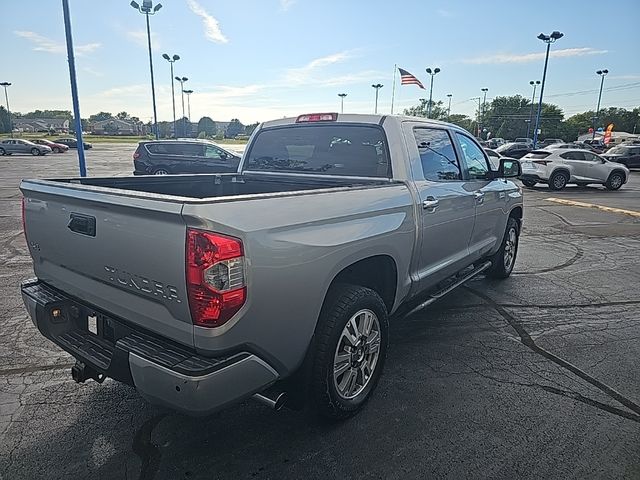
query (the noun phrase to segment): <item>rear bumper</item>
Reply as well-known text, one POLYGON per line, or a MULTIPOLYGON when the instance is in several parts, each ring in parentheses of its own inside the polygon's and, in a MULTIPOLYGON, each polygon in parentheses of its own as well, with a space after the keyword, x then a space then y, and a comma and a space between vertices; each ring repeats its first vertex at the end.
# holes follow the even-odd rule
POLYGON ((134 386, 144 398, 153 403, 165 406, 190 415, 207 415, 263 390, 275 382, 278 377, 276 371, 260 358, 248 352, 240 352, 213 358, 201 356, 183 346, 149 333, 98 311, 37 280, 30 280, 22 284, 21 289, 25 305, 34 323, 43 335, 86 365, 103 375, 134 386), (88 316, 96 316, 97 334, 89 331, 88 316), (54 318, 53 310, 59 310, 59 315, 54 318))

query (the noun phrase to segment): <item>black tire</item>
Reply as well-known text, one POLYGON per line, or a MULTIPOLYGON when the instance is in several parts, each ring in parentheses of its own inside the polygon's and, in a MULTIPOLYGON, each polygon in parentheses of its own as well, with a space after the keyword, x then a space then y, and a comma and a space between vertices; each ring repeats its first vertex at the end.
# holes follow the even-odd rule
POLYGON ((564 172, 554 172, 549 179, 549 188, 552 190, 560 190, 564 189, 569 181, 569 176, 564 172))
POLYGON ((55 153, 61 153, 61 150, 57 147, 53 147, 52 152, 55 153))
POLYGON ((168 168, 164 167, 159 167, 155 169, 154 169, 152 174, 155 175, 166 175, 170 174, 168 168))
POLYGON ((0 148, 0 156, 4 156, 6 153, 6 151, 2 148, 0 148))
POLYGON ((37 156, 41 154, 40 153, 39 149, 38 149, 34 147, 34 148, 31 149, 31 153, 33 156, 37 156))
POLYGON ((526 179, 528 180, 522 180, 523 185, 526 187, 530 188, 534 187, 537 183, 536 181, 526 179))
POLYGON ((624 184, 625 178, 624 173, 614 171, 610 175, 605 184, 605 187, 609 190, 618 190, 624 184))
MULTIPOLYGON (((366 287, 347 284, 338 284, 331 288, 321 312, 315 334, 310 386, 310 402, 313 412, 326 419, 335 421, 347 419, 357 413, 369 399, 377 384, 383 370, 388 344, 388 316, 385 304, 376 292, 366 287), (352 398, 345 398, 338 390, 337 381, 334 377, 334 358, 342 344, 342 336, 346 326, 353 316, 363 310, 372 311, 378 320, 380 344, 377 360, 361 391, 352 398)), ((349 370, 356 370, 356 382, 361 372, 350 366, 349 370)), ((367 342, 361 338, 363 345, 367 342)))
POLYGON ((490 258, 492 265, 487 271, 487 276, 496 279, 506 279, 511 275, 517 256, 519 241, 520 228, 519 223, 515 218, 509 217, 502 242, 498 251, 490 258), (505 252, 508 247, 513 254, 510 261, 507 265, 505 252), (512 232, 515 233, 515 244, 513 244, 513 237, 512 232))

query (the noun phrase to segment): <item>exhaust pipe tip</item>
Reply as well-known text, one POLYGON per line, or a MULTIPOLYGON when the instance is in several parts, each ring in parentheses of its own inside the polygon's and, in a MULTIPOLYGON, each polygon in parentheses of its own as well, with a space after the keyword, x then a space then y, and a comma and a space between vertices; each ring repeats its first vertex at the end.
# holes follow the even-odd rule
POLYGON ((287 400, 287 396, 286 392, 281 392, 273 399, 259 393, 253 394, 252 398, 266 406, 276 411, 280 410, 284 407, 287 400))

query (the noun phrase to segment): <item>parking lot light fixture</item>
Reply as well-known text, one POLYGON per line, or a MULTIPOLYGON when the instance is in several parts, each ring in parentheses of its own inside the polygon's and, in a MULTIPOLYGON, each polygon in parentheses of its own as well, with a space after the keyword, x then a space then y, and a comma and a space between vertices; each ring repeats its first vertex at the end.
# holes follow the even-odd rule
POLYGON ((188 114, 189 123, 190 121, 191 123, 190 106, 190 96, 193 92, 194 91, 189 89, 187 90, 183 90, 183 93, 187 95, 188 114))
POLYGON ((9 134, 11 135, 13 131, 12 127, 11 116, 11 112, 10 110, 8 97, 7 88, 12 85, 10 82, 2 82, 0 84, 4 89, 6 105, 8 116, 9 126, 8 124, 9 130, 9 134))
POLYGON ((446 95, 448 98, 448 108, 447 121, 451 120, 450 119, 451 110, 451 106, 452 94, 448 94, 446 95))
POLYGON ((433 96, 432 98, 433 88, 434 76, 440 72, 440 68, 435 67, 433 70, 430 68, 426 68, 426 72, 430 75, 431 79, 430 84, 430 89, 429 100, 427 116, 429 118, 431 118, 432 106, 433 96))
POLYGON ((383 85, 379 83, 375 84, 372 84, 372 88, 376 89, 375 90, 375 101, 374 114, 377 114, 378 101, 379 89, 383 87, 383 85))
POLYGON ((343 113, 344 109, 344 98, 348 95, 345 93, 339 93, 338 95, 341 99, 341 113, 343 113))
POLYGON ((533 108, 535 100, 535 94, 537 86, 541 83, 539 80, 533 81, 533 80, 528 83, 533 87, 532 101, 531 101, 529 118, 527 122, 527 133, 526 138, 530 138, 530 131, 532 120, 533 112, 533 108))
POLYGON ((550 50, 550 45, 565 35, 558 31, 554 31, 549 35, 541 33, 536 37, 547 44, 544 67, 543 71, 543 75, 538 106, 535 125, 533 143, 533 148, 535 149, 537 145, 538 134, 540 123, 541 108, 542 106, 544 90, 550 50))
POLYGON ((146 28, 147 32, 148 48, 150 71, 152 99, 155 136, 157 140, 159 136, 157 121, 157 114, 155 92, 153 65, 150 29, 149 16, 158 12, 163 6, 158 2, 154 7, 152 0, 143 0, 142 5, 138 4, 135 0, 130 2, 131 7, 135 9, 145 16, 146 20, 146 28))
POLYGON ((488 89, 489 88, 481 88, 481 90, 483 93, 482 113, 482 117, 481 118, 483 126, 484 126, 485 121, 486 107, 486 100, 488 89))
MULTIPOLYGON (((183 133, 187 134, 186 133, 185 128, 186 127, 184 122, 185 114, 184 93, 184 83, 188 81, 188 78, 183 76, 183 77, 176 76, 175 79, 176 80, 180 82, 181 88, 182 110, 182 119, 183 133)), ((177 132, 173 132, 176 133, 176 139, 177 137, 177 132)))
POLYGON ((604 80, 605 76, 609 73, 608 69, 605 69, 596 71, 596 74, 600 76, 601 80, 598 99, 596 113, 593 119, 592 131, 592 140, 595 139, 596 122, 598 121, 601 99, 603 88, 604 80))
POLYGON ((168 54, 165 53, 161 56, 170 63, 171 81, 172 103, 173 114, 173 118, 174 134, 177 133, 176 124, 175 103, 174 80, 174 70, 173 65, 176 61, 180 59, 179 55, 174 54, 171 58, 168 54))

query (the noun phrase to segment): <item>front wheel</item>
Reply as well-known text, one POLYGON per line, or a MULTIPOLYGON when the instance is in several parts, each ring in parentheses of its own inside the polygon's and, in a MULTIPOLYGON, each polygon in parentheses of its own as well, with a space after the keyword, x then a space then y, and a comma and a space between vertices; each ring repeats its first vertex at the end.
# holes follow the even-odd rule
POLYGON ((388 345, 388 316, 385 304, 376 292, 366 287, 346 284, 340 284, 333 287, 328 294, 316 328, 310 395, 313 409, 324 418, 331 420, 342 420, 350 417, 359 411, 370 397, 375 388, 382 373, 388 345))
POLYGON ((153 175, 168 175, 169 173, 169 172, 166 168, 162 167, 153 171, 153 175))
POLYGON ((6 155, 6 151, 2 148, 0 148, 0 156, 2 156, 6 155))
POLYGON ((526 187, 530 188, 534 187, 537 183, 536 181, 527 179, 526 180, 522 180, 523 185, 526 187))
POLYGON ((56 153, 61 153, 61 151, 58 147, 54 147, 52 151, 52 152, 58 154, 56 153))
POLYGON ((35 148, 33 148, 31 149, 31 153, 33 156, 37 156, 41 154, 40 153, 39 149, 35 148))
POLYGON ((514 267, 518 249, 519 241, 519 235, 520 231, 518 221, 512 217, 509 217, 506 230, 500 247, 498 251, 491 259, 492 265, 487 272, 488 277, 499 279, 504 279, 509 277, 514 267))
POLYGON ((618 190, 623 185, 624 181, 624 177, 622 173, 618 172, 613 172, 609 177, 606 183, 605 182, 605 187, 610 190, 618 190))

